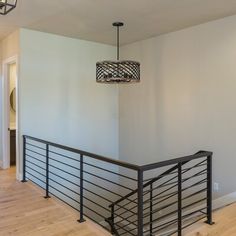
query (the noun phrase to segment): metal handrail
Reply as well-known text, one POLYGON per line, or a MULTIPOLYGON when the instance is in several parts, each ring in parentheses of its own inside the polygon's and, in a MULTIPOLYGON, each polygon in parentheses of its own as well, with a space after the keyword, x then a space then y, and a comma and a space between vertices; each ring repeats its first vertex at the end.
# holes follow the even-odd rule
POLYGON ((91 158, 102 161, 121 166, 129 169, 146 171, 158 168, 175 164, 177 164, 180 162, 190 161, 196 159, 212 155, 212 152, 206 151, 200 151, 197 153, 193 155, 186 156, 172 159, 155 163, 144 165, 138 165, 110 158, 100 155, 89 152, 59 144, 41 139, 37 138, 27 135, 23 135, 23 137, 36 141, 52 146, 79 154, 90 157, 91 158))
POLYGON ((87 156, 91 158, 109 163, 121 166, 129 169, 138 170, 140 169, 140 166, 134 164, 130 164, 130 163, 117 160, 103 156, 85 151, 59 144, 48 141, 30 136, 26 135, 23 135, 23 137, 29 139, 45 144, 68 151, 76 153, 82 155, 87 156))

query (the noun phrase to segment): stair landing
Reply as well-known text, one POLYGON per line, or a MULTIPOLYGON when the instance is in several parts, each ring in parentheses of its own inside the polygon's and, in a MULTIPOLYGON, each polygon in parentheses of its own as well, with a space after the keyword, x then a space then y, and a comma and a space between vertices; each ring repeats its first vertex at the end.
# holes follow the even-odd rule
POLYGON ((109 233, 93 222, 87 219, 85 223, 79 224, 77 220, 80 214, 65 204, 54 198, 46 200, 43 198, 44 192, 40 189, 29 182, 24 184, 15 180, 15 169, 12 168, 8 170, 0 170, 0 236, 42 236, 112 236, 109 233))

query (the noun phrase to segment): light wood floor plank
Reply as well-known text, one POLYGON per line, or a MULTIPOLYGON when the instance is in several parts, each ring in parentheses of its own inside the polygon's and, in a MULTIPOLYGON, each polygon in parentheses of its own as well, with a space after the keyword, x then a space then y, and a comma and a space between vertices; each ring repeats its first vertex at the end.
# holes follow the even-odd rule
POLYGON ((28 182, 29 183, 24 184, 15 180, 15 169, 12 168, 8 170, 0 170, 0 236, 109 236, 111 235, 99 226, 87 219, 86 223, 79 224, 77 221, 79 214, 74 210, 58 200, 54 198, 47 200, 43 198, 43 193, 39 188, 28 182))

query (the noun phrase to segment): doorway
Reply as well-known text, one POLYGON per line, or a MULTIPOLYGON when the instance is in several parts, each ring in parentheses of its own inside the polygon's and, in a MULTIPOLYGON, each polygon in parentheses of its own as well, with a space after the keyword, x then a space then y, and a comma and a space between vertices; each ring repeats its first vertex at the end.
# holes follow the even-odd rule
POLYGON ((17 58, 16 56, 3 61, 2 94, 2 143, 2 168, 5 169, 12 168, 16 170, 16 178, 20 180, 19 171, 19 150, 18 113, 18 65, 17 58))

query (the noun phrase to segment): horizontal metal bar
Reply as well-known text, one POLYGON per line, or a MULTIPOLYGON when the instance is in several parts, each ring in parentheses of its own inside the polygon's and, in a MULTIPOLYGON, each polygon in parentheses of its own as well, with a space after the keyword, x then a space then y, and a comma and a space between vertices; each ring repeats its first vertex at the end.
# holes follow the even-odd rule
POLYGON ((200 176, 205 175, 207 174, 207 170, 204 170, 194 175, 187 178, 183 178, 183 182, 185 182, 192 179, 200 176))
POLYGON ((123 235, 124 234, 128 234, 126 233, 133 235, 133 236, 137 236, 137 234, 131 233, 133 230, 137 230, 137 228, 127 230, 125 227, 126 226, 119 226, 118 228, 116 227, 117 232, 118 230, 122 230, 126 232, 120 233, 119 232, 119 236, 123 235))
MULTIPOLYGON (((188 170, 190 170, 198 168, 205 166, 207 166, 206 162, 205 164, 200 164, 199 162, 199 164, 193 167, 185 168, 184 167, 183 171, 188 170)), ((208 160, 205 160, 200 163, 203 163, 207 161, 208 160)))
POLYGON ((88 192, 100 198, 101 198, 106 201, 110 203, 112 202, 112 201, 105 197, 96 193, 95 193, 92 191, 84 187, 83 189, 88 192))
POLYGON ((199 212, 200 212, 203 214, 207 215, 205 214, 207 213, 203 213, 201 211, 205 210, 207 207, 202 207, 204 208, 199 209, 187 214, 183 215, 183 217, 184 219, 189 217, 190 216, 195 214, 199 212))
MULTIPOLYGON (((119 203, 132 196, 138 192, 138 188, 135 190, 134 190, 128 194, 124 196, 118 200, 116 201, 112 204, 109 206, 111 207, 118 204, 119 203)), ((152 179, 152 180, 148 182, 143 185, 143 189, 150 185, 151 184, 152 184, 158 180, 160 180, 162 177, 158 176, 152 179)), ((166 174, 170 173, 178 168, 177 164, 176 166, 175 166, 161 174, 163 176, 166 174)))
POLYGON ((118 173, 114 172, 98 166, 96 166, 92 164, 86 162, 82 162, 86 165, 88 165, 95 168, 108 172, 113 174, 116 175, 123 177, 127 179, 133 180, 133 181, 137 182, 137 179, 132 178, 118 173))
POLYGON ((92 200, 87 197, 83 196, 83 198, 97 206, 103 209, 109 213, 110 213, 110 210, 107 208, 106 208, 100 204, 99 204, 92 200))
POLYGON ((41 153, 34 151, 30 149, 26 148, 26 151, 29 151, 41 156, 46 158, 46 152, 45 155, 41 153))
POLYGON ((83 179, 83 181, 88 183, 99 188, 104 190, 115 195, 119 197, 121 197, 123 196, 119 194, 109 190, 105 188, 90 181, 85 179, 83 179))
POLYGON ((52 166, 54 165, 49 164, 49 166, 63 172, 67 174, 76 178, 80 179, 80 177, 69 172, 62 169, 58 167, 52 166))
MULTIPOLYGON (((118 214, 114 212, 114 216, 116 216, 122 219, 123 220, 121 220, 115 223, 117 224, 121 222, 126 221, 131 223, 128 219, 132 217, 133 216, 137 215, 137 212, 132 212, 134 211, 127 210, 126 213, 131 213, 133 214, 127 217, 126 215, 126 217, 122 217, 121 214, 118 214)), ((136 219, 134 222, 137 221, 136 219)), ((138 225, 136 224, 135 224, 136 226, 138 225)))
POLYGON ((26 164, 26 168, 28 168, 33 171, 37 173, 45 178, 46 178, 45 175, 36 170, 32 168, 27 165, 26 164))
POLYGON ((26 163, 29 163, 35 166, 36 166, 44 171, 46 171, 45 168, 42 167, 28 160, 26 160, 26 163))
MULTIPOLYGON (((46 189, 44 188, 36 182, 33 180, 29 178, 27 178, 27 180, 33 183, 42 189, 46 189)), ((45 183, 44 183, 45 185, 47 184, 45 183)), ((41 182, 42 182, 42 181, 41 180, 41 182)))
POLYGON ((51 178, 48 179, 55 183, 64 188, 77 195, 79 196, 81 195, 77 192, 62 184, 55 180, 51 178))
POLYGON ((26 141, 26 145, 29 145, 42 150, 45 151, 46 151, 46 148, 43 148, 30 143, 27 143, 26 141))
MULTIPOLYGON (((69 164, 63 162, 50 157, 49 156, 49 160, 52 160, 59 163, 69 167, 75 169, 79 171, 80 169, 76 167, 69 164)), ((51 165, 52 165, 52 164, 51 163, 51 165)))
MULTIPOLYGON (((172 220, 164 223, 161 225, 160 225, 153 227, 154 233, 158 233, 157 232, 162 230, 166 228, 171 226, 172 225, 177 223, 178 222, 178 218, 176 218, 172 220), (156 230, 157 229, 159 230, 156 230)), ((149 230, 145 231, 146 232, 149 230)))
MULTIPOLYGON (((54 193, 53 194, 50 190, 49 193, 57 198, 61 201, 73 208, 74 210, 79 211, 77 208, 71 205, 67 202, 58 196, 54 193)), ((76 203, 81 204, 79 202, 76 203)), ((56 188, 55 190, 57 191, 56 188)), ((61 192, 61 194, 62 194, 62 193, 61 192)), ((64 194, 63 193, 63 195, 64 195, 64 194)))
POLYGON ((207 191, 207 188, 203 188, 205 189, 202 189, 187 196, 182 199, 183 201, 191 197, 196 196, 196 195, 207 191))
POLYGON ((137 224, 134 222, 137 222, 137 218, 135 221, 130 221, 125 218, 122 218, 124 219, 117 222, 115 222, 115 225, 118 225, 118 226, 115 228, 118 230, 123 227, 127 227, 131 225, 133 225, 137 227, 137 224), (122 222, 124 222, 122 221, 128 222, 128 223, 121 226, 122 225, 119 225, 117 224, 120 224, 122 222))
MULTIPOLYGON (((172 202, 165 205, 152 211, 153 212, 147 212, 149 213, 144 214, 144 218, 149 216, 150 214, 151 213, 155 213, 165 209, 173 205, 178 203, 178 199, 177 201, 172 202)), ((183 201, 191 197, 196 196, 196 195, 206 191, 206 189, 202 189, 204 190, 198 191, 196 192, 183 198, 182 197, 182 201, 183 201)), ((162 201, 161 202, 157 202, 157 203, 152 206, 154 206, 161 203, 162 201)), ((144 211, 149 208, 150 207, 148 207, 144 209, 144 211)), ((167 200, 166 198, 165 200, 167 200)))
POLYGON ((94 213, 99 216, 103 219, 107 218, 106 217, 97 212, 84 204, 83 206, 94 213))
POLYGON ((191 223, 186 225, 182 227, 182 230, 192 225, 205 218, 207 217, 205 216, 202 217, 198 219, 193 222, 191 222, 191 223))
MULTIPOLYGON (((207 163, 203 164, 201 164, 207 161, 207 159, 204 160, 195 165, 191 167, 185 168, 181 171, 185 172, 183 171, 189 171, 193 169, 199 168, 205 166, 207 166, 207 163)), ((174 172, 177 173, 179 172, 174 172)))
POLYGON ((89 172, 84 170, 84 172, 83 170, 84 174, 87 174, 97 178, 101 179, 105 181, 113 184, 128 190, 132 191, 134 190, 130 188, 123 185, 117 183, 113 181, 112 181, 109 179, 104 178, 95 174, 93 174, 89 172))
MULTIPOLYGON (((153 201, 157 200, 158 199, 157 196, 159 196, 164 193, 168 191, 173 189, 173 187, 177 187, 177 185, 173 186, 172 186, 169 188, 156 195, 153 199, 153 201)), ((183 191, 185 191, 185 190, 190 188, 193 187, 197 186, 198 185, 194 185, 199 183, 204 180, 200 180, 202 181, 196 182, 196 183, 185 188, 183 188, 183 191)), ((150 200, 146 200, 145 202, 144 200, 144 204, 150 202, 150 200)), ((183 183, 187 181, 187 180, 183 181, 181 182, 183 183)), ((179 191, 176 191, 176 195, 178 192, 179 191)), ((203 179, 206 180, 206 179, 207 178, 203 179)))
MULTIPOLYGON (((156 196, 152 201, 154 201, 162 199, 162 200, 155 203, 153 203, 153 207, 158 204, 160 204, 160 203, 165 201, 174 196, 178 194, 178 191, 176 191, 176 192, 164 195, 164 196, 158 198, 156 197, 160 195, 163 193, 161 193, 157 195, 156 196)), ((194 187, 203 183, 205 182, 202 182, 203 180, 200 181, 188 187, 183 189, 183 192, 190 188, 194 186, 194 187)), ((143 204, 145 205, 145 204, 150 202, 150 200, 145 200, 143 204)), ((145 208, 144 207, 144 211, 149 208, 149 206, 145 208)), ((137 206, 133 206, 135 207, 130 208, 130 210, 132 210, 137 206)), ((125 211, 121 213, 121 215, 127 212, 125 211)), ((173 188, 169 188, 168 191, 172 189, 173 188)))
MULTIPOLYGON (((45 166, 46 164, 47 163, 43 161, 28 154, 24 154, 27 156, 31 158, 44 164, 45 166)), ((25 160, 28 161, 28 159, 25 160)))
MULTIPOLYGON (((50 150, 49 153, 52 153, 56 155, 60 155, 59 156, 67 158, 77 162, 80 162, 80 160, 74 158, 66 155, 55 152, 50 150)), ((79 156, 79 158, 80 158, 80 157, 79 156)))
MULTIPOLYGON (((32 176, 36 179, 40 181, 45 184, 45 182, 39 178, 37 177, 33 174, 28 171, 26 171, 26 173, 32 176)), ((29 179, 28 176, 27 178, 29 179)))
MULTIPOLYGON (((119 203, 125 199, 125 197, 129 197, 136 193, 137 191, 138 190, 134 190, 134 191, 128 194, 112 204, 109 206, 112 207, 114 205, 118 205, 118 203, 119 203)), ((156 177, 152 179, 152 180, 144 184, 144 188, 152 184, 163 177, 156 177)), ((164 176, 169 174, 170 173, 171 173, 178 168, 178 165, 175 166, 168 170, 161 174, 163 175, 160 176, 164 176)), ((173 177, 167 181, 158 186, 159 187, 167 183, 176 178, 176 176, 173 177)), ((207 160, 204 160, 199 163, 196 164, 192 167, 195 167, 202 163, 206 161, 207 160)), ((147 192, 146 190, 143 196, 144 196, 150 192, 152 190, 148 190, 147 192)), ((164 191, 165 193, 166 192, 173 188, 173 186, 168 189, 164 191)), ((190 169, 183 171, 183 173, 187 173, 189 170, 190 169)), ((150 201, 150 200, 146 201, 145 200, 144 204, 150 201)), ((177 183, 174 187, 176 186, 177 188, 178 184, 177 183)), ((129 204, 130 203, 123 205, 125 206, 129 204)), ((182 164, 186 164, 188 162, 186 162, 182 164)), ((156 187, 152 189, 156 189, 158 187, 156 187)), ((159 194, 157 196, 162 194, 163 192, 159 194)), ((134 199, 137 200, 137 199, 138 198, 134 199)), ((123 213, 125 213, 124 211, 123 213)))
MULTIPOLYGON (((207 161, 205 160, 204 160, 202 161, 201 162, 196 164, 190 168, 186 168, 182 170, 184 171, 182 173, 184 174, 188 172, 194 168, 200 167, 198 166, 205 162, 207 161)), ((153 188, 153 190, 157 189, 157 188, 161 187, 165 184, 170 182, 172 180, 178 177, 176 176, 172 177, 170 179, 163 183, 153 188)), ((143 193, 145 194, 150 192, 150 190, 149 190, 148 190, 143 193)), ((178 174, 178 171, 173 171, 175 172, 170 172, 173 173, 178 174)), ((157 177, 152 178, 154 179, 157 177)), ((164 174, 163 176, 165 176, 164 174)))
POLYGON ((136 170, 138 170, 141 168, 137 165, 136 165, 124 162, 109 158, 103 156, 88 152, 77 149, 62 145, 51 142, 33 137, 26 135, 22 136, 25 137, 27 139, 33 140, 42 143, 47 144, 51 146, 59 148, 65 150, 75 153, 81 154, 88 157, 102 161, 116 165, 121 166, 125 168, 136 170))
MULTIPOLYGON (((160 221, 160 220, 165 218, 178 212, 178 208, 177 210, 175 210, 169 213, 157 218, 153 220, 153 222, 160 221)), ((182 206, 182 210, 187 209, 189 207, 201 202, 202 201, 207 199, 205 198, 206 199, 202 199, 199 201, 194 202, 194 204, 190 204, 183 207, 182 206)), ((149 224, 147 223, 145 224, 143 225, 145 226, 149 224)))
POLYGON ((81 186, 63 177, 58 175, 53 172, 49 171, 49 173, 58 177, 59 178, 63 179, 63 180, 68 182, 78 187, 79 187, 81 186))
POLYGON ((187 205, 182 208, 182 209, 186 209, 195 205, 203 201, 206 201, 207 199, 207 197, 205 197, 201 199, 192 203, 187 205))
MULTIPOLYGON (((79 204, 80 204, 80 202, 69 196, 63 192, 59 190, 53 186, 49 184, 49 187, 53 189, 66 197, 70 199, 79 204)), ((59 198, 56 194, 52 194, 55 196, 59 198)), ((49 191, 50 193, 52 192, 50 191, 49 191)))

